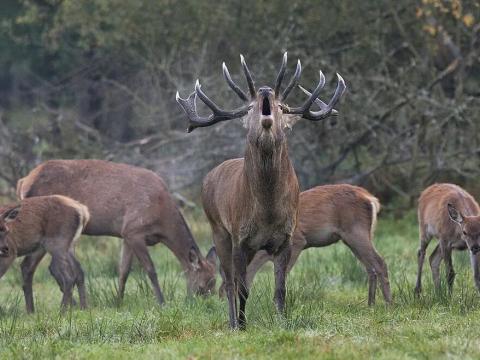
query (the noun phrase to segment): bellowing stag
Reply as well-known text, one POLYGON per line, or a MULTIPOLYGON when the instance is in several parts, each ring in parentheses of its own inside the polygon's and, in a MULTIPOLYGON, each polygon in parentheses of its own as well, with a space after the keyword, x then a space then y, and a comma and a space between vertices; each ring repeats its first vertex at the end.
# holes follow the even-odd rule
POLYGON ((258 251, 265 250, 274 257, 275 277, 275 290, 274 301, 279 312, 284 312, 286 289, 286 273, 291 251, 291 237, 296 226, 299 195, 299 187, 296 175, 289 157, 285 130, 290 127, 301 117, 315 122, 337 113, 333 108, 344 92, 345 86, 343 79, 338 74, 338 85, 330 102, 326 104, 317 98, 325 83, 325 78, 321 71, 318 86, 310 93, 302 88, 309 96, 307 101, 300 107, 289 107, 285 102, 289 93, 297 85, 301 72, 301 65, 298 61, 295 73, 285 89, 281 92, 281 85, 286 71, 287 57, 285 52, 274 89, 264 86, 256 90, 252 76, 242 56, 241 63, 248 84, 249 94, 245 93, 232 79, 225 64, 223 64, 223 73, 229 86, 246 104, 238 109, 231 111, 222 110, 213 101, 208 98, 197 81, 194 92, 186 99, 182 99, 177 92, 177 101, 186 113, 189 120, 188 133, 198 127, 206 127, 221 121, 243 118, 247 133, 247 138, 244 158, 225 161, 210 172, 204 180, 202 198, 204 209, 213 231, 213 238, 226 280, 226 291, 229 307, 230 328, 246 328, 245 306, 249 294, 246 284, 246 272, 247 266, 258 251), (196 106, 197 96, 212 110, 213 114, 207 117, 198 116, 196 106), (320 111, 312 111, 311 108, 314 103, 320 107, 320 111), (240 304, 239 312, 237 308, 237 296, 240 304))

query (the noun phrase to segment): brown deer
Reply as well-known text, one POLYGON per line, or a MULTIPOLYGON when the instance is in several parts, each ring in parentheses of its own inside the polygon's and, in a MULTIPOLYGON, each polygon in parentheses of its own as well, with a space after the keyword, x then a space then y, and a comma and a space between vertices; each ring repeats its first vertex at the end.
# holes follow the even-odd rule
POLYGON ((35 270, 43 257, 48 252, 52 258, 49 270, 59 285, 63 293, 61 305, 63 309, 72 304, 72 297, 73 287, 77 284, 81 309, 87 308, 84 275, 82 268, 74 255, 74 246, 89 220, 89 212, 87 207, 69 198, 62 196, 43 196, 24 200, 19 203, 0 207, 0 277, 2 277, 16 258, 21 256, 25 256, 21 266, 23 281, 23 288, 27 312, 31 314, 34 310, 32 283, 35 270))
POLYGON ((18 182, 17 194, 21 199, 35 196, 57 194, 68 196, 84 204, 89 208, 91 218, 83 234, 120 237, 124 239, 119 269, 119 298, 123 298, 126 283, 131 267, 134 254, 150 278, 158 303, 164 304, 164 297, 159 285, 154 265, 147 248, 160 242, 165 244, 179 260, 186 274, 188 291, 200 294, 209 294, 215 287, 215 258, 213 250, 204 259, 181 213, 178 209, 163 180, 153 172, 139 167, 99 160, 51 160, 40 165, 31 171, 29 175, 18 182))
POLYGON ((450 292, 452 289, 455 276, 452 260, 452 250, 470 250, 470 256, 476 287, 480 291, 479 255, 480 247, 480 207, 473 197, 458 185, 442 183, 432 185, 424 190, 419 198, 418 215, 420 242, 420 247, 418 251, 418 272, 415 293, 419 295, 422 289, 421 279, 423 265, 427 247, 434 236, 439 242, 430 256, 430 265, 434 284, 436 288, 440 288, 440 261, 445 260, 447 284, 450 292))
MULTIPOLYGON (((292 238, 292 249, 290 261, 287 268, 287 273, 294 266, 301 252, 305 249, 316 247, 325 247, 342 240, 365 267, 369 281, 368 304, 372 306, 375 302, 377 279, 380 283, 384 298, 387 303, 391 303, 391 295, 389 283, 387 266, 382 258, 377 252, 372 242, 378 213, 380 209, 380 204, 377 198, 363 188, 346 184, 318 186, 300 194, 297 227, 292 238)), ((257 272, 266 262, 274 259, 265 251, 259 251, 247 268, 247 287, 249 288, 257 272)), ((223 296, 224 288, 223 283, 220 289, 220 295, 223 296)))
POLYGON ((333 108, 345 90, 344 80, 338 74, 338 85, 334 95, 328 105, 317 98, 325 83, 325 78, 320 71, 320 80, 314 91, 310 93, 303 89, 310 97, 301 107, 291 108, 285 104, 285 100, 292 89, 297 85, 302 70, 299 60, 295 73, 284 91, 280 91, 286 68, 287 56, 285 52, 274 90, 263 86, 256 91, 252 77, 242 55, 241 62, 248 85, 249 96, 233 82, 224 63, 223 72, 229 86, 246 104, 238 109, 231 111, 222 110, 204 94, 197 80, 194 92, 186 99, 181 99, 177 92, 177 101, 185 111, 189 120, 188 132, 198 127, 209 126, 218 122, 244 117, 244 124, 247 129, 246 149, 244 158, 228 160, 213 169, 204 179, 202 197, 204 209, 213 231, 213 239, 226 280, 226 293, 228 298, 230 327, 244 329, 246 324, 245 307, 249 293, 246 284, 246 272, 247 266, 258 251, 264 250, 273 255, 275 271, 275 303, 279 313, 284 311, 286 271, 290 256, 290 240, 296 225, 299 190, 297 178, 288 155, 287 143, 285 129, 290 128, 299 117, 318 122, 337 112, 333 108), (197 95, 214 113, 207 117, 199 117, 196 106, 197 95), (315 102, 321 109, 315 112, 309 109, 315 102), (237 298, 241 306, 237 312, 237 298))

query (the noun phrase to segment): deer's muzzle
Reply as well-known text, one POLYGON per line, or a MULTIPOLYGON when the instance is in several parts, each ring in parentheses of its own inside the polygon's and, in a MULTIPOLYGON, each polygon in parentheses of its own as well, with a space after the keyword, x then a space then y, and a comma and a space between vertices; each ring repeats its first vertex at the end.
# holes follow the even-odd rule
POLYGON ((479 252, 480 252, 480 245, 475 244, 475 245, 472 246, 471 249, 472 254, 475 255, 479 252))

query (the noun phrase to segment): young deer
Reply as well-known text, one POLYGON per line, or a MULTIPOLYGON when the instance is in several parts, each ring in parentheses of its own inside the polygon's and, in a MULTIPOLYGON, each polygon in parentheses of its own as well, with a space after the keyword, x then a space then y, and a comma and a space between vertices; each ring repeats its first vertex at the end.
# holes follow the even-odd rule
MULTIPOLYGON (((387 266, 382 258, 377 252, 372 242, 378 213, 380 209, 380 204, 377 198, 361 187, 344 184, 319 186, 300 193, 298 221, 296 229, 292 238, 292 252, 287 271, 292 270, 302 250, 314 247, 325 247, 342 240, 365 267, 369 281, 368 304, 372 306, 375 302, 377 279, 381 286, 384 298, 387 303, 391 303, 391 295, 389 283, 387 266)), ((272 256, 264 251, 259 251, 247 268, 247 284, 249 288, 257 272, 266 262, 272 260, 272 256)), ((219 292, 223 296, 223 284, 219 292)))
POLYGON ((280 71, 277 77, 275 88, 261 87, 256 91, 252 77, 242 56, 241 59, 242 67, 248 83, 249 96, 233 82, 224 63, 223 72, 228 85, 247 104, 233 111, 222 110, 204 94, 197 80, 194 92, 186 99, 181 99, 177 92, 177 101, 185 112, 189 120, 188 131, 220 122, 245 117, 244 124, 248 131, 244 158, 225 161, 210 172, 204 179, 202 197, 204 209, 213 231, 213 238, 225 277, 227 299, 228 297, 230 327, 244 329, 246 324, 245 309, 248 293, 246 282, 247 266, 258 251, 265 250, 273 256, 275 269, 275 303, 278 311, 284 312, 286 271, 290 256, 290 240, 296 225, 299 190, 297 178, 289 158, 285 130, 301 117, 314 121, 322 120, 337 112, 333 108, 345 90, 345 85, 340 75, 336 91, 328 106, 317 98, 325 83, 325 79, 321 71, 318 85, 308 99, 300 108, 290 108, 285 103, 286 98, 298 81, 301 73, 301 65, 298 61, 295 75, 282 93, 280 89, 286 68, 287 57, 285 53, 280 71), (196 106, 197 95, 214 113, 208 117, 199 117, 196 106), (315 102, 321 109, 316 112, 309 110, 315 102), (237 312, 237 298, 241 306, 237 312))
POLYGON ((77 285, 80 301, 80 306, 83 310, 87 306, 83 270, 74 255, 74 246, 89 220, 89 212, 87 207, 69 198, 62 196, 44 196, 23 200, 18 204, 0 206, 0 277, 2 277, 16 258, 22 256, 26 256, 21 265, 21 269, 23 280, 23 289, 28 313, 32 313, 34 309, 32 283, 35 270, 47 251, 52 258, 49 270, 59 285, 63 293, 63 298, 61 304, 63 309, 72 304, 72 297, 73 287, 77 285))
POLYGON ((419 198, 418 211, 420 242, 420 247, 418 251, 418 272, 415 293, 420 295, 422 288, 421 279, 423 265, 427 247, 434 236, 439 242, 430 257, 430 263, 434 285, 437 289, 440 285, 440 266, 442 259, 445 261, 447 282, 449 290, 452 291, 455 275, 452 260, 452 250, 470 250, 470 256, 476 287, 480 291, 479 255, 480 247, 480 207, 473 197, 462 188, 453 184, 444 183, 433 185, 424 190, 419 198))
POLYGON ((17 184, 17 194, 20 199, 36 196, 59 194, 72 198, 86 205, 92 216, 83 233, 90 235, 104 235, 124 238, 119 270, 119 297, 123 298, 126 283, 131 267, 134 254, 150 278, 158 303, 164 303, 164 298, 159 285, 155 268, 147 247, 162 242, 170 249, 179 260, 186 274, 188 291, 200 294, 209 294, 215 287, 215 255, 212 250, 205 259, 201 253, 181 213, 178 209, 163 180, 152 171, 128 165, 99 160, 51 160, 39 165, 17 184))

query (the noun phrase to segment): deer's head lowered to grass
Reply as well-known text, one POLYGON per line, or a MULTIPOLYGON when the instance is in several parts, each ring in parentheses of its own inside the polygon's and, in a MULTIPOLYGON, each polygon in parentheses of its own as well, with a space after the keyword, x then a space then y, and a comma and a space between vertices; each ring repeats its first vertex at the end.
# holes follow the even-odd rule
POLYGON ((10 231, 9 227, 9 223, 15 220, 18 215, 21 206, 16 206, 11 208, 7 209, 0 214, 0 257, 8 257, 16 255, 16 249, 14 245, 9 238, 8 235, 10 231))
POLYGON ((166 245, 178 259, 184 271, 187 281, 187 289, 190 294, 208 295, 215 287, 216 266, 212 259, 216 258, 213 251, 205 258, 199 248, 184 218, 162 178, 152 171, 131 165, 99 160, 50 160, 39 165, 26 176, 18 181, 17 194, 20 199, 56 194, 67 196, 80 202, 88 207, 91 217, 83 232, 95 236, 111 236, 124 238, 119 269, 119 284, 118 291, 119 299, 123 299, 126 284, 132 265, 133 258, 136 257, 150 279, 157 300, 161 305, 164 300, 153 261, 149 255, 148 246, 152 246, 160 242, 166 245))

